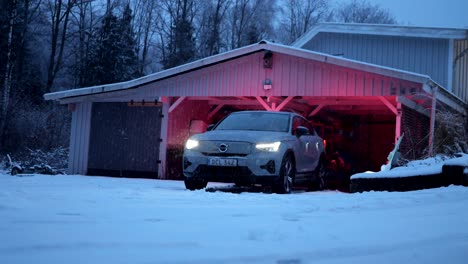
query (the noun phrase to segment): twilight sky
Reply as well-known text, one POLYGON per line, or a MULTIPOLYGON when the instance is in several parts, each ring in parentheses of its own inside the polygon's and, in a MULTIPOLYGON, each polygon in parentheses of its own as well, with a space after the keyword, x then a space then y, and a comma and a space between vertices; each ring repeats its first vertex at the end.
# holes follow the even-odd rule
MULTIPOLYGON (((371 3, 380 5, 381 7, 389 9, 392 14, 396 17, 398 23, 406 25, 438 27, 455 27, 468 28, 468 0, 367 0, 371 3)), ((337 0, 337 2, 342 2, 345 0, 337 0)))

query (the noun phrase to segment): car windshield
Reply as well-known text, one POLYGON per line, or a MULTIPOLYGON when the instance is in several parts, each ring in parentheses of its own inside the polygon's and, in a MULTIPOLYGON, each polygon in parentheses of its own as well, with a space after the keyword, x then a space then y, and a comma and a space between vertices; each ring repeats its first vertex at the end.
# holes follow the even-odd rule
POLYGON ((289 115, 285 114, 266 112, 245 112, 239 113, 232 114, 225 118, 221 123, 217 125, 216 130, 247 130, 264 131, 285 132, 289 132, 289 115))

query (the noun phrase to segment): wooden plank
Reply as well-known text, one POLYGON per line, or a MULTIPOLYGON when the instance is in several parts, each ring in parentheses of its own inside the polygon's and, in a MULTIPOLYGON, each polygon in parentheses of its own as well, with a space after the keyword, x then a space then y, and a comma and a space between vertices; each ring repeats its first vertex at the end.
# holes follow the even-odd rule
POLYGON ((384 97, 382 96, 377 96, 392 112, 396 115, 398 115, 398 112, 396 107, 389 101, 384 97))
POLYGON ((321 104, 317 106, 309 115, 309 117, 311 117, 317 114, 325 105, 321 104))
POLYGON ((169 108, 168 112, 170 113, 180 105, 180 103, 186 99, 186 96, 182 96, 178 98, 169 108))
POLYGON ((288 104, 293 98, 293 96, 289 96, 284 100, 282 101, 280 105, 279 105, 275 108, 273 109, 276 111, 281 111, 287 103, 288 104))
POLYGON ((256 96, 257 101, 261 103, 260 104, 266 109, 264 110, 271 111, 272 111, 272 109, 260 96, 256 96))

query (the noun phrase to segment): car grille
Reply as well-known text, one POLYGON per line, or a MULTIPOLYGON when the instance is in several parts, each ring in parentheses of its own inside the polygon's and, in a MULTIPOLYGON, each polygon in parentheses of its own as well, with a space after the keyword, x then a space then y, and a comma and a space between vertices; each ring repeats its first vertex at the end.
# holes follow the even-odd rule
POLYGON ((200 141, 198 149, 203 155, 210 156, 237 156, 244 157, 251 153, 252 149, 252 144, 248 142, 224 141, 200 141), (225 151, 221 151, 220 148, 221 145, 227 146, 225 151))
POLYGON ((235 179, 241 177, 250 177, 252 174, 250 170, 246 167, 223 167, 211 166, 201 165, 195 170, 196 174, 200 174, 205 178, 209 180, 222 181, 232 182, 235 179))

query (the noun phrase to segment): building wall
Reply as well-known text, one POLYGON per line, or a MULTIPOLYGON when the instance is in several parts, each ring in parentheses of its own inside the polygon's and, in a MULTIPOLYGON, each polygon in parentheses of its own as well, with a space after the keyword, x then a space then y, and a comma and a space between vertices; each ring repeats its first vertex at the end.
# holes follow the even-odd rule
POLYGON ((448 61, 449 41, 444 39, 417 38, 409 37, 380 36, 355 34, 333 33, 328 33, 322 32, 313 38, 304 48, 311 50, 361 61, 428 75, 435 81, 444 87, 448 87, 448 61))
POLYGON ((453 90, 455 94, 468 103, 468 52, 462 53, 468 49, 468 40, 454 40, 454 54, 453 77, 453 90))
POLYGON ((87 170, 88 158, 88 151, 89 147, 91 118, 92 102, 84 102, 80 103, 74 104, 74 108, 72 115, 71 131, 70 144, 69 163, 68 174, 86 174, 87 170))
POLYGON ((402 95, 421 91, 421 84, 381 75, 335 65, 330 63, 315 61, 304 58, 277 53, 273 53, 273 65, 271 69, 263 69, 263 51, 208 67, 199 69, 172 77, 156 82, 142 85, 139 93, 145 94, 149 97, 162 96, 284 96, 292 95, 297 96, 366 96, 389 95, 402 95), (264 89, 263 82, 267 79, 272 82, 272 87, 269 91, 264 89))

